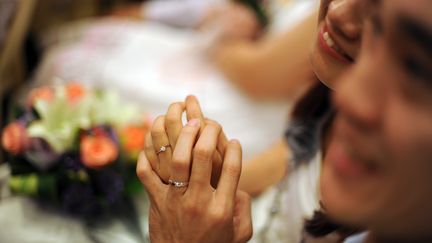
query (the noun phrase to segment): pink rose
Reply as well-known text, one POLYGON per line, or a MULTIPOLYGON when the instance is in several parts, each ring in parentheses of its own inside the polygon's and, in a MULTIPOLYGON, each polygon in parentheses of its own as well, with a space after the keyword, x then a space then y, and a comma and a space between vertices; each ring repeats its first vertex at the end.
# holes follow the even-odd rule
POLYGON ((85 94, 85 90, 83 86, 81 84, 77 83, 70 83, 66 85, 65 90, 66 88, 66 93, 68 100, 70 103, 74 103, 80 100, 85 94))
POLYGON ((29 95, 27 101, 27 103, 30 107, 34 105, 34 103, 38 100, 43 100, 47 102, 49 102, 53 100, 54 98, 54 92, 53 88, 49 87, 40 87, 32 90, 29 95))
POLYGON ((12 122, 5 127, 2 134, 2 144, 4 149, 9 152, 16 155, 21 154, 27 149, 29 142, 29 138, 28 138, 25 126, 22 123, 18 122, 12 122))
POLYGON ((85 136, 81 139, 80 148, 80 153, 82 162, 89 168, 99 168, 107 165, 113 162, 118 156, 118 149, 115 143, 109 138, 105 136, 98 135, 96 136, 85 136))

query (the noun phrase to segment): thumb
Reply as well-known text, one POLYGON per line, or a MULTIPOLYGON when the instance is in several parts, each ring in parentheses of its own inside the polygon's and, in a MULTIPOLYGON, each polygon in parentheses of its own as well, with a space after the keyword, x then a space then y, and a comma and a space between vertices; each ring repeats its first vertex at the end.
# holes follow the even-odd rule
POLYGON ((237 191, 236 195, 233 221, 234 227, 234 242, 239 243, 243 243, 248 241, 252 237, 253 231, 252 225, 251 206, 251 201, 250 196, 246 193, 242 191, 237 191))

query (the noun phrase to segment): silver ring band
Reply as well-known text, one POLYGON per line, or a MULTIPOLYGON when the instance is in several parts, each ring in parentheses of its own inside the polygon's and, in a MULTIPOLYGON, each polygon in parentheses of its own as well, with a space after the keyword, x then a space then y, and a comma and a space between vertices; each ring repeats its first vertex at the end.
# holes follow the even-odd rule
POLYGON ((176 181, 169 179, 168 183, 173 186, 177 188, 180 188, 187 187, 189 182, 182 182, 176 181))
POLYGON ((164 145, 166 146, 161 146, 157 152, 156 153, 157 155, 161 153, 166 151, 169 146, 170 148, 170 145, 164 145))

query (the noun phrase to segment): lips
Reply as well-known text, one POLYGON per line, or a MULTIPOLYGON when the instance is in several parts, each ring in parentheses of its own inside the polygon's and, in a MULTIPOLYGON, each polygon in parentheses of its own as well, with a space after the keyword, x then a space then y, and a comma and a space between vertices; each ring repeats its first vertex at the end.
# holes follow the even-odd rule
POLYGON ((355 154, 342 144, 335 141, 329 148, 327 160, 331 163, 333 168, 337 175, 344 178, 349 179, 358 179, 373 176, 376 172, 376 168, 371 164, 356 158, 355 154))
POLYGON ((332 37, 331 33, 329 32, 326 24, 324 24, 320 30, 318 37, 318 43, 322 50, 334 59, 345 64, 349 64, 353 62, 353 59, 336 43, 332 37))
POLYGON ((340 118, 335 120, 334 129, 334 136, 331 143, 328 148, 326 160, 330 163, 336 174, 343 178, 354 179, 366 178, 374 175, 381 171, 381 165, 375 160, 376 156, 371 156, 372 151, 367 146, 363 146, 358 139, 354 139, 357 137, 352 128, 347 122, 347 121, 340 118))

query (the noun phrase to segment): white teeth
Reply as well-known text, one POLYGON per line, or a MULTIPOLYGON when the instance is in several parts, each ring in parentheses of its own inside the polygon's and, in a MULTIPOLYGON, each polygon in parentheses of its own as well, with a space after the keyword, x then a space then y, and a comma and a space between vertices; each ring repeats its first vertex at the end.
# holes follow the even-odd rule
POLYGON ((325 32, 323 35, 324 39, 329 47, 334 47, 335 45, 335 43, 330 36, 328 32, 325 32))

